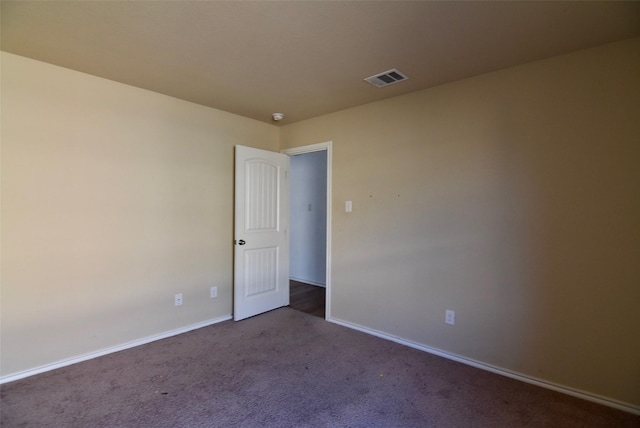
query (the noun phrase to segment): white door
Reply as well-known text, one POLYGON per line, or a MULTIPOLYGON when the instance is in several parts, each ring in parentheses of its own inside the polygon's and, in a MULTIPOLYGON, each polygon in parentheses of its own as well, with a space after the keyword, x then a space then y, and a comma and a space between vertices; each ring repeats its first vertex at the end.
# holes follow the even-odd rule
POLYGON ((238 321, 289 304, 289 242, 287 233, 289 212, 289 188, 288 183, 289 157, 283 154, 236 145, 235 160, 235 215, 234 260, 234 320, 238 321))

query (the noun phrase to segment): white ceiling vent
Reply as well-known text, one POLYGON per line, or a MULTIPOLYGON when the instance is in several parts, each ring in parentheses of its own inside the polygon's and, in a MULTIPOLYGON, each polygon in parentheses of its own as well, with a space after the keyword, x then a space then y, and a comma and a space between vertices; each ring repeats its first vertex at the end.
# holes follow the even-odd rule
POLYGON ((377 87, 382 87, 386 86, 403 81, 409 78, 397 69, 392 69, 385 72, 374 75, 364 79, 366 81, 377 87))

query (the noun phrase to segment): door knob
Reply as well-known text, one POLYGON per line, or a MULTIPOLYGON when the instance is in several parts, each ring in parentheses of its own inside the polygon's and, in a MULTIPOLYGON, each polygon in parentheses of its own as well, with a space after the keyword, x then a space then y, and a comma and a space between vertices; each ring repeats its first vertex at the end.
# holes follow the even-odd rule
POLYGON ((246 243, 246 241, 241 239, 240 241, 239 239, 238 243, 237 241, 238 245, 245 245, 246 243))

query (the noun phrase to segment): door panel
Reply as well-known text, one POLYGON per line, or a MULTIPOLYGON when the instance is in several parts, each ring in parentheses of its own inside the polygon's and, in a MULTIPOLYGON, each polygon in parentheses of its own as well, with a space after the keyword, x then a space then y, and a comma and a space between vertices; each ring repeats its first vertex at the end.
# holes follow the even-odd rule
POLYGON ((236 146, 235 203, 234 319, 239 320, 289 304, 289 249, 288 232, 289 195, 288 182, 289 158, 283 154, 240 146, 236 146))

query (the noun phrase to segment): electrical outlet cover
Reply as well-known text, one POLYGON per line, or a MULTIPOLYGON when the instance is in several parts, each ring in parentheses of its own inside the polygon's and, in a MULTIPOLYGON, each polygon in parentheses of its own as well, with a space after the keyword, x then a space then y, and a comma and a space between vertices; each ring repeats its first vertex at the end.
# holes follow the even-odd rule
POLYGON ((451 325, 455 325, 455 311, 450 310, 446 310, 445 313, 445 321, 446 323, 451 325))

